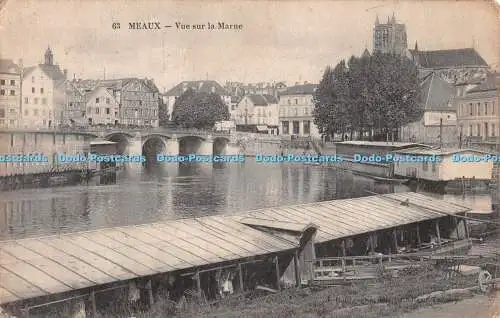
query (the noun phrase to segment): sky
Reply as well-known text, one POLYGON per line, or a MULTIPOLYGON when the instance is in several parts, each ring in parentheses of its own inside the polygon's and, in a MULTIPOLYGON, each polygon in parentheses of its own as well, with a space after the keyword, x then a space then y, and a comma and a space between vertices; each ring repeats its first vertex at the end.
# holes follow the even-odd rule
POLYGON ((70 77, 95 79, 127 77, 153 78, 160 90, 168 89, 184 80, 214 79, 223 85, 228 80, 248 83, 282 81, 292 84, 305 81, 318 83, 325 68, 353 55, 360 55, 367 47, 371 52, 375 17, 384 22, 394 13, 398 23, 406 23, 408 46, 413 48, 416 40, 420 50, 432 50, 475 47, 488 64, 500 67, 499 6, 490 1, 290 1, 203 1, 110 0, 106 1, 86 0, 0 0, 0 58, 23 59, 24 67, 43 62, 43 55, 48 46, 53 50, 55 63, 67 69, 70 77), (177 30, 175 22, 190 24, 223 23, 244 25, 242 30, 177 30), (174 26, 158 30, 128 30, 128 22, 151 22, 174 26), (117 30, 112 28, 113 22, 119 22, 122 27, 117 30))

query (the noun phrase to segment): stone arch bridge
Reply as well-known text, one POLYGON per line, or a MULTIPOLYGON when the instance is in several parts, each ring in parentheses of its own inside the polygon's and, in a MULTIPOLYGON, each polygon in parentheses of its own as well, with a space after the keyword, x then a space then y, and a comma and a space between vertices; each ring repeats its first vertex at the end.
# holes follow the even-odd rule
POLYGON ((117 149, 120 154, 126 154, 137 155, 144 154, 148 157, 158 154, 175 155, 184 155, 188 154, 205 155, 237 155, 241 151, 237 145, 236 138, 228 133, 194 130, 166 130, 156 129, 154 130, 143 130, 139 131, 121 130, 88 131, 87 133, 96 138, 100 138, 117 143, 117 149))

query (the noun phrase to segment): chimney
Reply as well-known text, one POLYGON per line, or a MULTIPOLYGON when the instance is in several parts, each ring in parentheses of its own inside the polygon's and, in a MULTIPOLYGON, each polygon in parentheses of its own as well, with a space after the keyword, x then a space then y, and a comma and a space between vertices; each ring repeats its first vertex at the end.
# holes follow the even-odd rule
POLYGON ((64 69, 63 72, 65 78, 67 79, 68 70, 66 69, 64 69))

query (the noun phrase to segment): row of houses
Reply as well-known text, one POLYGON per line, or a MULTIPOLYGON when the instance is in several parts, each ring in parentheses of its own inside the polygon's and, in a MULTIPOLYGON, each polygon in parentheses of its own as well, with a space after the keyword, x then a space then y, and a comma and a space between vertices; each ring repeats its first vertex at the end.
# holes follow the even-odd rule
POLYGON ((24 68, 21 60, 18 64, 11 60, 4 59, 0 60, 0 128, 47 128, 76 125, 117 125, 148 126, 157 127, 159 123, 159 110, 162 102, 160 93, 153 80, 145 78, 126 78, 110 80, 83 80, 69 79, 67 70, 54 63, 54 55, 49 47, 44 54, 44 63, 24 68))

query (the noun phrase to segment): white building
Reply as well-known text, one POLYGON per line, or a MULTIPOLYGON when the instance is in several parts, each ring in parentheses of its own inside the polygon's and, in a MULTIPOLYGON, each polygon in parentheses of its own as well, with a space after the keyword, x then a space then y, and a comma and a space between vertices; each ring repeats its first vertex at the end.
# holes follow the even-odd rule
POLYGON ((63 122, 63 111, 66 107, 64 95, 65 95, 65 85, 61 84, 66 81, 67 74, 67 70, 61 71, 59 66, 54 64, 54 60, 52 52, 49 47, 45 53, 45 59, 44 63, 33 67, 26 68, 23 73, 22 88, 22 127, 27 128, 46 128, 55 127, 63 122))
POLYGON ((310 84, 306 83, 301 85, 290 86, 286 91, 280 94, 279 107, 280 134, 286 135, 309 136, 319 138, 320 134, 317 127, 314 123, 314 119, 313 115, 314 105, 313 99, 317 86, 316 84, 310 84))
POLYGON ((109 90, 104 87, 98 87, 87 94, 86 99, 86 115, 89 125, 117 125, 119 122, 119 103, 109 91, 109 90))
POLYGON ((237 127, 244 127, 247 129, 250 127, 254 128, 258 131, 266 131, 270 134, 278 134, 279 122, 279 107, 277 98, 271 95, 262 95, 252 94, 244 96, 237 106, 235 110, 232 110, 231 115, 232 119, 234 120, 237 127))

